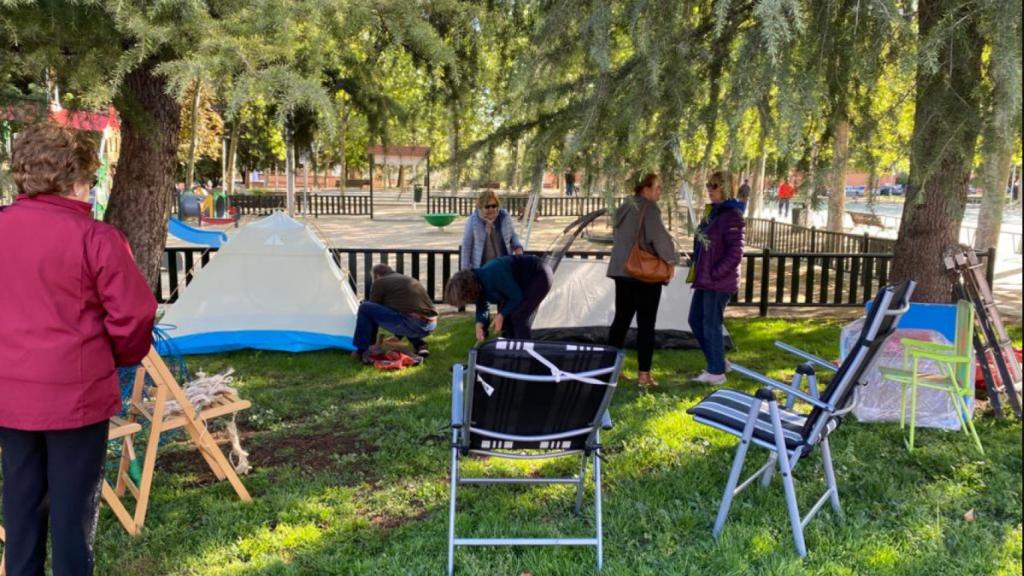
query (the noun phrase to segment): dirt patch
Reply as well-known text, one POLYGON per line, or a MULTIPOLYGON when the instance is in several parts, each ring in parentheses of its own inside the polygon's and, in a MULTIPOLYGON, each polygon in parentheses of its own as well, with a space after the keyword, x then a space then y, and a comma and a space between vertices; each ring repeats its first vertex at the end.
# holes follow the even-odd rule
MULTIPOLYGON (((374 445, 346 431, 308 431, 284 435, 255 432, 242 432, 241 445, 249 454, 249 462, 254 471, 279 467, 291 467, 303 472, 321 472, 330 471, 339 473, 341 482, 363 480, 374 471, 372 464, 359 457, 374 453, 377 449, 374 445)), ((192 448, 161 454, 157 462, 158 469, 194 477, 185 484, 189 486, 208 484, 217 481, 200 454, 192 448)), ((230 440, 224 431, 213 432, 213 438, 227 456, 230 451, 230 440)))
POLYGON ((410 516, 399 516, 383 514, 370 517, 370 522, 376 527, 383 530, 390 530, 406 524, 423 520, 430 515, 430 511, 425 509, 410 516))

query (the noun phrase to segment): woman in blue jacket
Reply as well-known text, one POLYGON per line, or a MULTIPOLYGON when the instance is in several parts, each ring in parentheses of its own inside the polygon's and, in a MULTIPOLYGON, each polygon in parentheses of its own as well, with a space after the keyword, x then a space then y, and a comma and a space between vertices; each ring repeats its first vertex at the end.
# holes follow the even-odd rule
POLYGON ((506 210, 500 207, 500 202, 494 190, 483 190, 478 198, 477 207, 467 220, 461 247, 461 270, 468 270, 480 267, 496 257, 508 255, 521 255, 524 247, 515 231, 512 219, 506 210))
POLYGON ((445 303, 461 308, 470 303, 476 303, 476 341, 483 342, 486 338, 490 304, 498 304, 498 312, 494 317, 490 327, 508 339, 531 339, 530 318, 551 289, 553 274, 552 269, 541 258, 531 255, 497 257, 480 268, 459 271, 452 276, 445 288, 445 303))

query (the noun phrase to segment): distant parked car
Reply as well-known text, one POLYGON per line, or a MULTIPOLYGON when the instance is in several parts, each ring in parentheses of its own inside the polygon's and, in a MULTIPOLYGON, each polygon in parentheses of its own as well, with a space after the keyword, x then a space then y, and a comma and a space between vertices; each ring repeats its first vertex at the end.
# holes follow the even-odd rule
POLYGON ((865 196, 865 186, 845 186, 845 192, 847 196, 857 198, 865 196))
POLYGON ((904 192, 902 185, 887 185, 879 188, 876 194, 880 196, 902 196, 904 192))

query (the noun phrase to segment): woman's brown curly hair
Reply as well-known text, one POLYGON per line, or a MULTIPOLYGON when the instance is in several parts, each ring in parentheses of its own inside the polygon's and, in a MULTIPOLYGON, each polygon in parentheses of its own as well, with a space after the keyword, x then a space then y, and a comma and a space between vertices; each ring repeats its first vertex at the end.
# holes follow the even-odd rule
POLYGON ((479 281, 474 273, 470 270, 463 270, 454 274, 449 280, 445 287, 444 294, 444 300, 447 304, 461 308, 467 304, 475 303, 480 296, 482 288, 479 281))
POLYGON ((95 144, 86 134, 50 123, 42 123, 27 127, 18 133, 13 145, 11 166, 15 183, 20 193, 32 196, 44 194, 70 195, 75 183, 90 182, 99 166, 95 144))

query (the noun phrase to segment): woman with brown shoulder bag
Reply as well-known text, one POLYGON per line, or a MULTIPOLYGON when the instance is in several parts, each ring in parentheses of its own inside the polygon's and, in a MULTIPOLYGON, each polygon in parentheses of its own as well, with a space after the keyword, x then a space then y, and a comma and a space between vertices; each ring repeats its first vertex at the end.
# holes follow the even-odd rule
POLYGON ((651 376, 655 336, 655 325, 662 289, 670 280, 678 255, 674 242, 662 222, 660 210, 657 203, 661 195, 660 178, 655 174, 647 174, 635 182, 633 198, 626 200, 615 213, 613 221, 613 247, 607 275, 615 281, 615 316, 609 331, 608 344, 620 348, 624 346, 634 315, 637 321, 636 342, 638 361, 638 384, 644 388, 658 385, 651 376))

